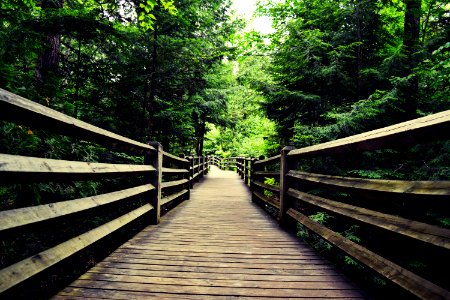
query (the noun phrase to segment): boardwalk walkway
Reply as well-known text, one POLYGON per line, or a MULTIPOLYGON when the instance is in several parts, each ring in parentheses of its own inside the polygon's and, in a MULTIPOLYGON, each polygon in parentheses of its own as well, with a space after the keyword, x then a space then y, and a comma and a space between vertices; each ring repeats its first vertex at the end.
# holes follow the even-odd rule
POLYGON ((231 299, 237 297, 260 299, 265 298, 363 298, 363 294, 351 283, 311 249, 280 229, 278 225, 250 201, 250 194, 236 173, 229 171, 222 171, 213 166, 207 178, 191 192, 191 198, 164 217, 161 225, 148 227, 59 293, 56 299, 144 299, 152 297, 194 299, 231 299))

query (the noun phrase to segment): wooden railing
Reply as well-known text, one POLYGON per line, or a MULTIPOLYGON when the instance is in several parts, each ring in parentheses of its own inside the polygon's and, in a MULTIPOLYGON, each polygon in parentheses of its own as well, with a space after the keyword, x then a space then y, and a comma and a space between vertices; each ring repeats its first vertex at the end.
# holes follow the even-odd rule
POLYGON ((212 156, 211 159, 211 163, 219 167, 220 169, 225 170, 232 170, 236 169, 236 157, 223 158, 215 157, 217 156, 212 156))
MULTIPOLYGON (((0 271, 0 294, 20 284, 30 278, 48 269, 138 219, 145 219, 152 224, 159 224, 161 215, 161 209, 167 210, 178 202, 188 199, 190 190, 196 182, 208 172, 209 159, 205 157, 190 157, 180 158, 164 151, 159 143, 144 144, 118 135, 73 118, 28 100, 4 90, 0 89, 0 120, 9 121, 24 126, 31 126, 33 130, 40 129, 101 145, 113 151, 118 151, 143 158, 143 164, 121 164, 60 160, 5 154, 0 154, 0 184, 16 184, 43 182, 59 182, 97 180, 124 178, 138 185, 102 194, 76 199, 0 211, 0 233, 2 237, 11 237, 19 233, 32 233, 38 225, 54 220, 60 223, 68 222, 68 226, 77 228, 78 224, 70 224, 71 217, 87 212, 103 212, 117 208, 116 204, 124 203, 123 209, 128 209, 125 213, 107 220, 103 224, 71 237, 31 256, 21 259, 3 267, 0 271), (143 201, 134 201, 139 195, 143 201)), ((56 225, 52 230, 56 231, 63 229, 56 225)))
MULTIPOLYGON (((412 294, 423 299, 450 299, 449 291, 376 253, 311 219, 304 213, 310 208, 330 213, 333 217, 341 220, 379 229, 387 235, 404 239, 407 246, 399 251, 411 252, 409 247, 420 247, 424 250, 422 258, 431 255, 429 251, 443 253, 441 270, 433 271, 448 279, 447 273, 450 244, 450 230, 443 227, 380 211, 365 207, 369 202, 362 199, 375 199, 381 201, 400 198, 410 205, 420 205, 423 215, 427 204, 436 203, 444 207, 448 216, 450 201, 450 181, 419 181, 368 179, 336 176, 305 172, 297 168, 303 160, 309 160, 324 157, 338 158, 349 161, 359 153, 390 148, 406 149, 416 144, 433 141, 448 140, 450 136, 450 110, 440 113, 376 130, 326 143, 299 149, 285 146, 280 155, 261 160, 239 157, 234 159, 237 167, 237 171, 246 182, 250 176, 253 200, 267 208, 270 213, 275 211, 280 224, 286 224, 294 220, 309 230, 385 278, 412 294), (359 197, 356 202, 346 203, 340 199, 331 201, 330 196, 319 197, 313 193, 316 188, 331 192, 335 191, 359 197), (264 184, 264 178, 274 179, 278 184, 264 184)), ((380 240, 375 243, 386 243, 387 241, 380 240)))

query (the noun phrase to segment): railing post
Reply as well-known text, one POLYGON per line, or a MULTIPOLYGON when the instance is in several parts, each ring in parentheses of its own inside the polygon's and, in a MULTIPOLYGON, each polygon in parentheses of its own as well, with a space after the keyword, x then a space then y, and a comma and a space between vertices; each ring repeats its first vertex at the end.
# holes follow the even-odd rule
POLYGON ((195 179, 196 182, 198 183, 200 180, 200 156, 199 158, 198 156, 194 158, 194 165, 197 165, 196 171, 194 168, 194 174, 198 174, 197 175, 195 179))
POLYGON ((207 160, 206 156, 203 156, 203 175, 204 177, 207 173, 207 160))
POLYGON ((248 176, 247 171, 248 173, 247 166, 247 160, 248 162, 247 158, 244 158, 243 161, 243 178, 245 185, 248 185, 248 176))
POLYGON ((203 176, 203 156, 199 156, 198 159, 198 181, 200 181, 200 180, 203 176))
POLYGON ((150 183, 155 187, 155 191, 154 191, 150 200, 150 204, 154 207, 153 208, 150 213, 151 217, 150 221, 152 225, 157 225, 160 221, 160 213, 161 193, 162 171, 163 153, 163 149, 161 144, 157 142, 150 142, 149 145, 153 146, 157 150, 156 153, 152 153, 145 156, 145 163, 153 166, 156 170, 155 176, 151 178, 150 183))
POLYGON ((251 162, 251 180, 250 187, 252 194, 252 201, 255 202, 256 198, 254 194, 255 190, 255 186, 254 181, 255 183, 255 175, 254 173, 258 171, 258 167, 255 164, 256 160, 257 161, 259 160, 255 158, 253 158, 251 162))
POLYGON ((283 226, 286 222, 286 213, 289 208, 289 202, 288 197, 286 193, 289 187, 288 186, 287 174, 290 170, 295 168, 294 163, 288 157, 288 153, 296 148, 293 146, 285 146, 281 152, 281 156, 280 161, 281 159, 280 172, 280 198, 279 221, 283 226))
POLYGON ((238 156, 236 159, 235 157, 235 161, 236 171, 237 173, 240 177, 240 159, 238 156))
POLYGON ((241 157, 239 160, 240 160, 240 175, 241 179, 244 179, 244 172, 245 168, 244 163, 245 162, 244 158, 241 157))
POLYGON ((194 168, 193 170, 194 162, 194 158, 191 156, 188 157, 189 163, 189 179, 190 189, 192 189, 194 184, 193 176, 194 174, 194 168))
POLYGON ((183 200, 189 200, 190 198, 190 188, 191 190, 190 183, 190 165, 189 158, 187 157, 183 154, 181 154, 180 157, 186 159, 187 161, 183 163, 183 168, 187 170, 188 172, 183 174, 183 179, 187 179, 187 183, 183 186, 187 191, 187 193, 185 195, 183 200))

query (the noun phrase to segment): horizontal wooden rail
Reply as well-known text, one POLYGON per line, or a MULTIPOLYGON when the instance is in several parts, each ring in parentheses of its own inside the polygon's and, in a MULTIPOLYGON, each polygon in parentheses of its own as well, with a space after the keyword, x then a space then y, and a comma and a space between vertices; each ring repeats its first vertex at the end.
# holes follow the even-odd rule
POLYGON ((162 168, 162 172, 168 174, 185 173, 189 171, 185 169, 166 168, 162 168))
POLYGON ((279 162, 281 155, 277 155, 277 156, 272 157, 262 160, 257 161, 256 160, 255 165, 265 165, 273 163, 279 162))
POLYGON ((436 226, 399 217, 343 203, 308 194, 294 189, 289 189, 287 194, 292 197, 305 202, 322 208, 328 211, 372 225, 400 234, 437 246, 450 249, 450 230, 436 226))
POLYGON ((255 185, 270 191, 279 193, 280 192, 280 188, 277 186, 265 184, 261 182, 257 181, 254 182, 255 185))
POLYGON ((278 209, 280 208, 280 203, 274 199, 270 197, 266 196, 259 192, 255 191, 253 194, 260 200, 261 200, 265 203, 278 209))
MULTIPOLYGON (((239 157, 235 158, 238 173, 246 182, 249 178, 253 201, 261 204, 265 208, 269 206, 278 210, 278 219, 281 224, 288 225, 292 219, 302 224, 326 241, 339 248, 355 259, 414 295, 423 299, 450 299, 450 294, 445 289, 383 257, 353 242, 341 235, 303 215, 299 210, 313 213, 325 211, 337 219, 337 223, 342 219, 345 224, 356 224, 394 236, 400 236, 411 243, 435 252, 442 253, 450 250, 450 229, 425 223, 427 211, 426 207, 443 207, 450 199, 450 180, 432 181, 415 181, 359 178, 311 173, 298 170, 299 162, 305 163, 309 158, 376 150, 396 147, 407 148, 422 142, 445 140, 450 140, 450 110, 440 113, 383 128, 341 139, 300 149, 296 149, 290 146, 283 148, 280 155, 261 160, 239 157), (363 207, 369 204, 364 202, 365 198, 373 200, 379 198, 385 203, 397 206, 399 201, 404 205, 412 205, 421 207, 412 207, 412 216, 406 216, 384 213, 395 208, 375 210, 376 202, 371 200, 370 209, 363 207), (342 192, 351 196, 352 204, 307 193, 308 188, 313 188, 317 191, 333 191, 342 192), (279 186, 274 186, 264 183, 263 177, 279 180, 279 186), (420 221, 414 219, 422 208, 424 215, 420 221), (266 196, 275 193, 279 198, 266 196), (279 165, 279 171, 272 170, 279 165)), ((401 215, 406 209, 402 206, 398 211, 401 215)), ((273 214, 273 208, 269 212, 273 214)), ((384 242, 382 237, 380 243, 384 242)), ((435 272, 446 272, 442 270, 435 272)))
POLYGON ((128 174, 140 175, 157 170, 153 166, 147 165, 111 164, 99 163, 93 163, 73 161, 68 161, 30 157, 4 154, 0 154, 0 182, 13 182, 50 181, 73 180, 87 180, 102 177, 116 177, 128 174))
POLYGON ((151 191, 156 188, 150 184, 144 185, 115 192, 78 199, 65 201, 49 204, 35 206, 16 209, 4 211, 0 211, 0 231, 1 231, 48 220, 83 211, 112 203, 133 197, 137 195, 151 191))
POLYGON ((450 299, 450 293, 436 285, 395 264, 390 261, 351 241, 320 224, 311 220, 311 219, 297 211, 290 208, 287 214, 323 238, 328 242, 339 248, 361 262, 400 286, 411 292, 415 295, 423 299, 450 299))
POLYGON ((417 144, 423 142, 448 138, 448 132, 450 132, 450 110, 417 119, 352 136, 321 144, 291 151, 287 156, 298 156, 324 155, 342 153, 350 151, 367 151, 400 146, 404 147, 417 144))
POLYGON ((162 189, 170 188, 182 185, 187 183, 189 181, 186 179, 182 179, 180 180, 165 182, 162 183, 161 186, 162 189))
POLYGON ((163 151, 163 155, 165 159, 166 158, 173 161, 181 163, 185 163, 189 161, 187 159, 178 157, 167 152, 163 151))
POLYGON ((186 189, 184 189, 178 192, 168 196, 161 199, 161 205, 164 205, 173 201, 178 198, 179 198, 184 195, 188 193, 189 191, 186 189))
POLYGON ((49 268, 57 263, 105 237, 153 209, 150 204, 147 204, 105 224, 47 250, 0 270, 0 293, 49 268))
POLYGON ((143 153, 150 151, 155 151, 154 147, 121 136, 81 121, 19 96, 2 89, 0 89, 0 119, 28 126, 39 128, 46 129, 54 133, 57 133, 83 140, 89 141, 100 144, 119 148, 121 151, 134 153, 137 151, 143 153))
POLYGON ((414 181, 392 180, 369 179, 335 176, 302 172, 294 170, 290 170, 286 176, 297 179, 301 181, 329 188, 333 188, 342 191, 384 192, 382 193, 404 194, 410 196, 426 196, 435 197, 444 196, 449 199, 450 195, 450 181, 414 181))
MULTIPOLYGON (((72 229, 77 227, 77 214, 87 211, 105 224, 99 226, 94 224, 78 233, 69 233, 74 236, 63 242, 55 242, 56 246, 52 246, 29 257, 13 257, 10 262, 19 261, 10 265, 5 265, 0 271, 0 299, 4 292, 22 283, 32 277, 46 270, 117 231, 135 220, 147 220, 147 224, 158 224, 161 216, 161 205, 170 210, 168 204, 177 200, 187 200, 190 196, 190 190, 195 182, 191 177, 195 160, 197 181, 207 173, 210 159, 205 157, 191 157, 181 158, 164 151, 159 143, 144 144, 118 135, 73 118, 0 89, 0 119, 17 123, 59 134, 107 146, 108 150, 121 151, 140 156, 136 161, 141 161, 144 157, 144 164, 121 164, 60 160, 5 154, 0 154, 0 183, 18 183, 99 180, 122 177, 128 181, 135 179, 138 186, 77 199, 0 211, 0 233, 3 238, 14 231, 24 236, 39 229, 29 225, 43 223, 57 218, 72 229), (107 216, 114 215, 118 204, 123 211, 119 217, 107 216)), ((65 235, 68 228, 55 228, 49 235, 56 233, 65 235)), ((107 183, 115 184, 116 180, 107 183)))

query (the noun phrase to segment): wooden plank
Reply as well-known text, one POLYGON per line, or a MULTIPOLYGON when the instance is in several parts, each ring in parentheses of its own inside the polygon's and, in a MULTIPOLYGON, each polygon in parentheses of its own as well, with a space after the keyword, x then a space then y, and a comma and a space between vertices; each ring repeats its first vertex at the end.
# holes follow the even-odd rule
POLYGON ((163 151, 163 155, 165 159, 166 158, 176 162, 184 163, 188 162, 188 160, 183 158, 178 157, 167 152, 163 151))
POLYGON ((21 182, 44 181, 79 180, 86 180, 95 178, 116 177, 126 174, 142 175, 156 170, 152 166, 146 165, 112 164, 57 160, 4 154, 0 154, 0 183, 21 182))
POLYGON ((288 289, 333 290, 349 289, 345 282, 340 282, 336 281, 331 287, 328 282, 316 281, 302 282, 304 281, 290 281, 286 282, 268 281, 263 279, 259 281, 242 279, 238 281, 227 279, 213 279, 209 278, 207 282, 203 279, 193 278, 185 278, 181 279, 176 277, 175 278, 158 276, 146 276, 126 275, 99 273, 93 273, 89 272, 80 277, 81 280, 85 280, 117 282, 143 283, 148 284, 158 284, 180 286, 206 286, 204 285, 219 287, 251 288, 274 289, 288 289))
POLYGON ((0 119, 5 120, 32 127, 46 129, 52 132, 100 144, 116 147, 121 150, 133 153, 138 152, 145 153, 151 151, 156 151, 153 147, 130 139, 108 131, 71 117, 39 104, 31 101, 0 88, 0 119))
MULTIPOLYGON (((200 295, 202 296, 182 293, 175 294, 176 291, 170 292, 158 293, 150 292, 114 290, 101 290, 97 289, 69 287, 66 291, 61 293, 61 297, 56 297, 51 299, 79 299, 84 297, 92 299, 113 299, 118 300, 143 299, 145 300, 150 298, 163 299, 187 299, 196 300, 200 299, 205 300, 229 300, 234 298, 234 297, 219 295, 200 295), (78 298, 72 298, 77 296, 75 295, 83 295, 78 298)), ((244 300, 249 300, 247 299, 255 300, 255 297, 249 297, 239 296, 239 299, 244 300)), ((311 300, 311 298, 299 297, 292 296, 287 299, 307 299, 311 300)), ((347 297, 344 299, 363 299, 359 296, 357 297, 347 297)), ((265 298, 258 297, 257 299, 267 299, 271 297, 265 298)))
POLYGON ((175 250, 179 249, 179 253, 186 252, 196 252, 219 253, 228 253, 251 254, 256 254, 260 255, 269 254, 279 254, 294 255, 302 249, 299 247, 268 248, 246 247, 247 248, 237 247, 230 247, 212 246, 208 247, 202 246, 197 246, 193 245, 180 247, 179 245, 166 245, 152 244, 146 245, 132 241, 133 242, 126 243, 123 247, 126 249, 147 249, 164 251, 165 250, 175 250))
POLYGON ((165 182, 162 183, 161 186, 162 189, 165 189, 182 185, 187 183, 189 181, 186 179, 182 179, 180 180, 165 182))
POLYGON ((182 196, 188 192, 188 190, 184 189, 182 191, 175 193, 171 195, 165 197, 161 199, 161 206, 173 201, 174 200, 182 196))
POLYGON ((4 211, 0 211, 0 231, 40 222, 67 215, 90 209, 125 199, 150 191, 154 189, 153 185, 148 184, 115 192, 83 198, 36 206, 4 211))
POLYGON ((135 269, 107 268, 98 268, 96 267, 89 270, 88 273, 113 274, 135 276, 155 277, 176 278, 182 279, 187 278, 205 279, 226 280, 241 280, 262 281, 269 282, 273 281, 282 283, 289 282, 295 283, 300 281, 303 282, 346 282, 346 278, 341 275, 329 275, 323 274, 302 276, 301 279, 297 276, 293 275, 278 275, 244 274, 210 273, 194 272, 196 271, 188 272, 162 271, 135 269))
MULTIPOLYGON (((329 264, 321 260, 304 261, 296 263, 280 264, 274 264, 269 262, 263 263, 258 263, 228 262, 206 261, 194 261, 182 260, 178 261, 174 259, 170 260, 165 260, 145 258, 126 257, 126 262, 131 264, 154 265, 160 265, 164 266, 168 265, 173 266, 198 267, 225 268, 252 269, 265 269, 270 268, 276 270, 276 269, 287 270, 300 270, 321 268, 322 269, 328 269, 333 267, 329 264)), ((107 262, 124 262, 123 258, 114 256, 110 256, 103 261, 107 262)))
MULTIPOLYGON (((235 259, 246 259, 252 261, 255 259, 264 259, 276 261, 277 260, 298 260, 306 258, 320 258, 322 257, 311 249, 307 248, 309 246, 303 245, 304 249, 293 254, 288 255, 271 253, 265 254, 260 254, 256 255, 252 253, 248 254, 242 253, 225 253, 203 252, 181 253, 176 250, 164 250, 140 249, 126 248, 122 247, 116 250, 117 253, 130 254, 154 256, 158 256, 162 255, 167 256, 174 256, 186 258, 197 258, 199 257, 204 258, 206 257, 214 259, 218 259, 219 262, 221 258, 226 258, 232 261, 235 259)), ((248 243, 253 243, 250 239, 248 243)), ((158 240, 157 236, 154 241, 158 240)))
POLYGON ((267 165, 275 163, 278 163, 280 161, 281 155, 278 155, 271 157, 264 160, 261 160, 255 161, 256 166, 257 165, 261 165, 259 166, 267 165))
POLYGON ((450 230, 436 226, 403 218, 397 216, 386 214, 371 210, 343 203, 312 195, 293 189, 289 189, 287 193, 290 196, 294 198, 325 209, 332 212, 381 228, 430 244, 447 249, 450 249, 450 230))
POLYGON ((262 183, 264 182, 255 181, 254 184, 258 186, 267 190, 272 191, 278 193, 280 192, 280 190, 279 186, 269 185, 262 183))
POLYGON ((308 276, 335 275, 340 274, 333 269, 329 267, 297 269, 289 270, 264 268, 266 269, 244 268, 231 268, 209 267, 176 266, 166 265, 156 265, 121 262, 108 262, 102 261, 96 266, 103 268, 107 267, 110 268, 124 269, 143 270, 165 271, 180 272, 199 272, 203 273, 226 274, 258 275, 273 275, 296 276, 308 276))
MULTIPOLYGON (((102 289, 78 288, 71 287, 67 287, 64 291, 60 292, 60 294, 53 297, 50 299, 65 299, 63 300, 72 299, 103 299, 128 300, 133 299, 140 300, 146 300, 150 298, 169 300, 174 299, 187 299, 198 300, 198 296, 194 295, 180 294, 176 294, 168 292, 162 293, 145 292, 137 291, 106 290, 102 289)), ((202 299, 209 300, 229 300, 229 297, 225 296, 214 296, 202 295, 202 299)))
POLYGON ((54 247, 41 252, 40 253, 0 270, 0 293, 35 275, 52 266, 101 239, 122 227, 153 209, 149 204, 145 205, 109 222, 87 232, 60 244, 54 247))
POLYGON ((262 297, 266 297, 270 296, 276 298, 283 298, 295 295, 299 297, 310 297, 333 298, 351 296, 355 297, 357 296, 361 297, 361 294, 352 290, 337 290, 325 289, 321 290, 313 289, 275 289, 253 288, 220 287, 208 286, 196 286, 178 285, 176 289, 171 286, 160 284, 150 284, 130 282, 125 283, 121 282, 84 280, 80 279, 70 284, 70 287, 76 287, 99 288, 107 290, 132 290, 137 291, 162 293, 170 291, 173 293, 197 295, 199 296, 206 295, 233 296, 262 297))
POLYGON ((184 169, 167 168, 163 167, 162 169, 162 173, 165 174, 170 174, 185 173, 189 172, 188 170, 184 169))
POLYGON ((450 181, 413 181, 391 180, 367 179, 317 174, 291 170, 288 174, 289 177, 297 179, 301 181, 313 184, 318 186, 330 188, 348 192, 356 191, 365 192, 363 193, 373 192, 392 193, 396 195, 404 194, 408 196, 417 196, 440 197, 444 196, 447 199, 450 195, 450 181))
POLYGON ((279 202, 274 199, 270 197, 268 197, 264 195, 259 192, 255 191, 253 194, 259 199, 266 203, 267 204, 276 208, 279 209, 279 202))
POLYGON ((448 139, 448 132, 450 132, 450 110, 439 113, 397 124, 379 129, 324 143, 291 151, 288 155, 298 157, 316 155, 325 155, 342 153, 346 153, 350 151, 367 151, 387 148, 399 146, 405 147, 417 144, 421 142, 443 139, 448 139))
POLYGON ((125 260, 128 258, 143 259, 155 259, 163 261, 171 261, 175 260, 180 261, 207 262, 243 263, 266 264, 270 263, 275 264, 297 264, 295 263, 304 264, 313 261, 324 261, 320 256, 308 256, 297 258, 291 258, 284 256, 281 258, 274 258, 266 255, 265 258, 261 258, 262 256, 243 257, 239 255, 229 256, 212 256, 207 253, 202 253, 198 255, 166 255, 166 253, 151 252, 117 251, 109 256, 118 260, 122 259, 125 260))
POLYGON ((313 221, 306 216, 295 210, 289 209, 287 214, 323 238, 330 243, 344 251, 354 258, 372 269, 389 280, 395 283, 416 296, 422 299, 450 299, 450 292, 405 269, 390 261, 355 243, 336 233, 322 225, 313 221))

